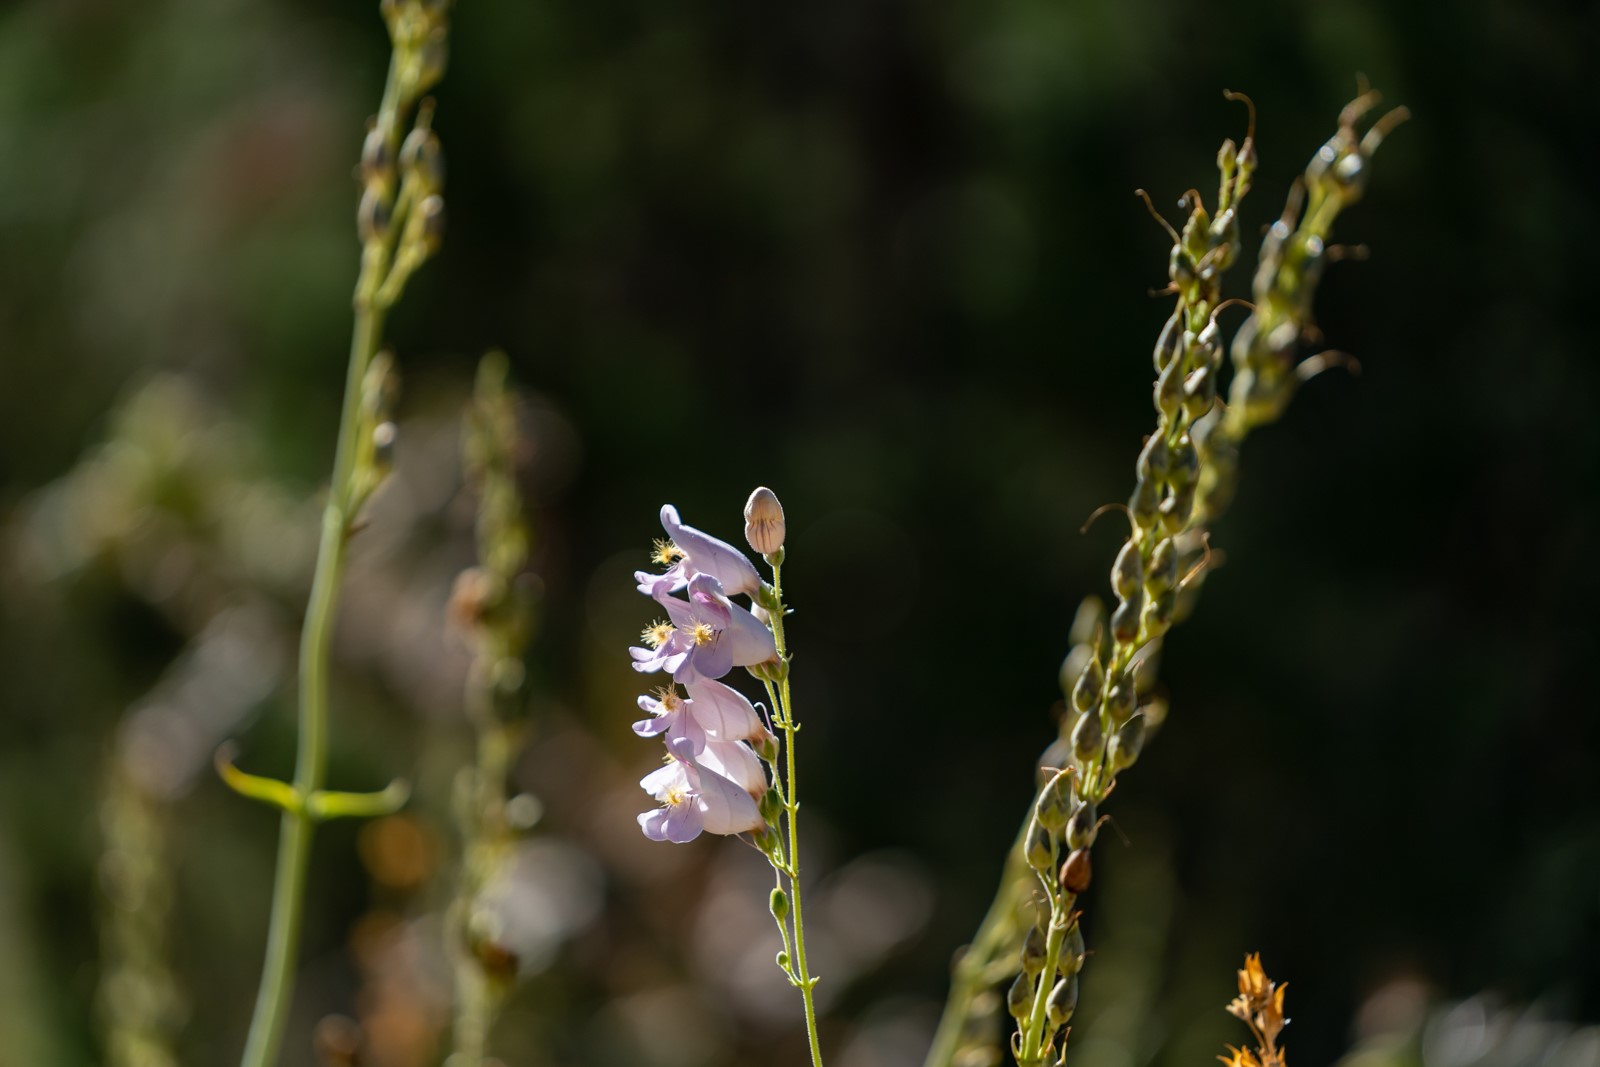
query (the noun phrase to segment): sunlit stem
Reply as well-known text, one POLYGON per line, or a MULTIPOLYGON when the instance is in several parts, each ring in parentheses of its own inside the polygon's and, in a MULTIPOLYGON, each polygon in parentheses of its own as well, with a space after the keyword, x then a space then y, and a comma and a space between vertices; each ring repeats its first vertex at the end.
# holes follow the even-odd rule
MULTIPOLYGON (((374 241, 364 249, 355 298, 355 315, 333 472, 323 517, 319 549, 300 647, 298 741, 293 788, 303 802, 283 813, 265 958, 260 985, 241 1063, 242 1067, 270 1067, 277 1062, 293 991, 310 853, 316 820, 304 801, 322 788, 326 767, 328 723, 328 673, 337 602, 351 528, 361 415, 362 384, 381 337, 386 306, 373 298, 390 263, 391 248, 374 241)), ((396 63, 391 64, 378 119, 397 141, 401 92, 396 63)))
MULTIPOLYGON (((784 786, 780 789, 787 827, 787 850, 785 875, 789 878, 793 928, 792 982, 800 988, 803 999, 807 1032, 813 1067, 823 1067, 814 1000, 814 988, 818 979, 809 973, 803 925, 798 842, 798 820, 799 804, 797 795, 795 742, 799 727, 793 712, 789 678, 786 669, 774 692, 770 683, 768 689, 776 704, 775 724, 784 734, 785 770, 784 786)), ((774 592, 778 607, 770 613, 778 659, 788 661, 783 625, 784 612, 780 565, 773 566, 774 592)))

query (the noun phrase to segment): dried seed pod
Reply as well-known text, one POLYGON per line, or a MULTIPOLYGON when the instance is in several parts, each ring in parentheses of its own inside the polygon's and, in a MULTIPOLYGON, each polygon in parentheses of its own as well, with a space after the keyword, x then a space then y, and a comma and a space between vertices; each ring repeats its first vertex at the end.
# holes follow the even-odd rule
POLYGON ((1074 851, 1091 848, 1097 835, 1098 823, 1096 805, 1091 801, 1085 801, 1076 808, 1067 823, 1065 838, 1070 849, 1074 851))
POLYGON ((1170 447, 1169 481, 1175 487, 1190 486, 1195 483, 1199 472, 1199 459, 1189 434, 1183 432, 1170 447))
POLYGON ((1049 1024, 1058 1027, 1063 1025, 1073 1016, 1079 997, 1079 977, 1074 974, 1059 980, 1053 988, 1047 1000, 1046 1009, 1049 1024))
POLYGON ((445 174, 443 150, 438 137, 431 129, 420 126, 411 130, 402 143, 398 160, 401 170, 406 177, 417 184, 422 193, 437 193, 443 188, 445 174))
POLYGON ((1159 541, 1153 550, 1146 570, 1145 587, 1149 594, 1156 596, 1175 587, 1177 583, 1177 551, 1174 541, 1169 537, 1159 541))
POLYGON ((1135 713, 1113 736, 1108 747, 1108 758, 1114 770, 1120 772, 1133 764, 1141 753, 1146 734, 1146 723, 1142 717, 1135 713))
POLYGON ((1025 937, 1021 958, 1023 971, 1030 976, 1036 976, 1043 970, 1047 952, 1046 938, 1038 926, 1034 925, 1030 927, 1025 937))
POLYGON ((1025 858, 1031 867, 1039 871, 1046 871, 1054 865, 1054 844, 1051 834, 1036 820, 1030 829, 1025 846, 1025 858))
POLYGON ((357 217, 357 228, 359 240, 364 244, 370 244, 382 239, 387 232, 391 219, 391 208, 382 192, 373 185, 364 190, 359 203, 357 217))
POLYGON ((1074 850, 1062 865, 1059 872, 1059 880, 1061 887, 1074 895, 1078 895, 1086 891, 1092 880, 1092 868, 1089 851, 1085 849, 1074 850))
POLYGON ((1021 1020, 1029 1014, 1033 994, 1031 978, 1025 973, 1020 973, 1008 990, 1006 1001, 1008 1011, 1014 1018, 1021 1020))
POLYGON ((1158 374, 1165 369, 1175 356, 1177 351, 1177 345, 1181 336, 1182 308, 1180 307, 1173 312, 1164 325, 1153 351, 1154 370, 1158 374))
POLYGON ((1080 924, 1074 920, 1063 941, 1058 958, 1058 974, 1064 976, 1078 973, 1082 968, 1086 953, 1085 944, 1080 924))
POLYGON ((1136 524, 1142 529, 1149 529, 1157 518, 1160 499, 1160 485, 1154 479, 1139 479, 1128 502, 1130 512, 1136 524))
POLYGON ((1140 615, 1143 605, 1143 589, 1136 589, 1133 597, 1119 605, 1112 615, 1111 626, 1112 635, 1119 644, 1132 644, 1137 639, 1140 625, 1140 615))
POLYGON ((1137 461, 1137 473, 1140 478, 1145 479, 1163 480, 1167 475, 1169 464, 1169 453, 1164 433, 1158 431, 1148 438, 1141 451, 1137 461))
POLYGON ((1140 593, 1143 582, 1143 562, 1137 540, 1132 539, 1125 543, 1115 559, 1111 574, 1113 590, 1122 601, 1130 600, 1140 593))
POLYGON ((1098 660, 1091 658, 1078 676, 1071 693, 1071 702, 1074 709, 1080 713, 1086 713, 1097 706, 1103 688, 1104 678, 1103 668, 1098 660))
POLYGON ((375 185, 385 190, 392 186, 394 178, 394 161, 385 132, 374 124, 368 131, 363 143, 359 167, 360 180, 369 187, 375 185))
POLYGON ((1035 806, 1035 815, 1039 824, 1052 834, 1059 831, 1067 821, 1070 809, 1071 776, 1063 774, 1054 776, 1040 793, 1035 806))
POLYGON ((1113 724, 1118 725, 1125 723, 1134 712, 1137 703, 1135 689, 1132 679, 1125 674, 1113 683, 1107 694, 1106 701, 1107 710, 1113 724))
POLYGON ((1157 510, 1161 528, 1168 536, 1174 536, 1184 529, 1192 512, 1197 488, 1194 484, 1175 486, 1172 492, 1162 500, 1157 510))
POLYGON ((1185 372, 1185 360, 1175 358, 1161 372, 1156 381, 1153 391, 1153 403, 1158 412, 1167 420, 1175 419, 1180 405, 1182 380, 1185 372))
POLYGON ((1072 732, 1072 741, 1075 755, 1082 762, 1099 755, 1102 749, 1104 736, 1099 714, 1095 711, 1090 711, 1080 717, 1072 732))

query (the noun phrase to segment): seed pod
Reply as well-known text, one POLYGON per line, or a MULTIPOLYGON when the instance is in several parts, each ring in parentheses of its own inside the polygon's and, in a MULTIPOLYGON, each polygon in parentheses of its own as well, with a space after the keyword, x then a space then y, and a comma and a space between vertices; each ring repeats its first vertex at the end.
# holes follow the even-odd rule
POLYGON ((1035 806, 1035 816, 1039 824, 1052 833, 1058 832, 1068 819, 1070 808, 1071 776, 1063 774, 1054 777, 1040 793, 1035 806))
POLYGON ((1079 849, 1072 852, 1060 868, 1059 875, 1060 885, 1071 894, 1078 895, 1086 891, 1090 884, 1092 876, 1092 869, 1089 851, 1085 849, 1079 849))
POLYGON ((1134 684, 1131 678, 1125 675, 1113 683, 1107 694, 1107 710, 1113 724, 1119 725, 1127 721, 1134 712, 1137 703, 1134 684))
POLYGON ((758 805, 758 812, 768 824, 774 824, 783 810, 782 800, 776 788, 769 788, 762 797, 758 805))
POLYGON ((1047 1000, 1046 1011, 1049 1024, 1056 1027, 1064 1025, 1073 1015, 1078 1001, 1079 993, 1079 977, 1075 974, 1059 980, 1053 988, 1047 1000))
POLYGON ((370 244, 382 239, 387 232, 391 216, 391 209, 384 196, 377 188, 369 186, 363 193, 358 206, 357 227, 359 240, 364 244, 370 244))
POLYGON ((1140 614, 1143 604, 1143 590, 1136 588, 1133 597, 1119 605, 1112 615, 1111 626, 1113 638, 1120 644, 1126 645, 1131 644, 1136 640, 1139 632, 1140 614))
POLYGON ((771 892, 769 899, 769 910, 775 919, 780 923, 785 921, 789 913, 790 907, 789 898, 782 888, 774 888, 771 892))
POLYGON ((419 126, 410 131, 402 144, 399 155, 399 165, 404 175, 418 185, 422 193, 437 193, 443 188, 445 174, 442 147, 437 136, 431 129, 419 126))
POLYGON ((1145 586, 1147 593, 1155 596, 1174 588, 1177 582, 1177 553, 1174 541, 1170 538, 1164 538, 1156 544, 1146 570, 1145 586))
POLYGON ((1165 435, 1158 431, 1150 436, 1143 447, 1137 461, 1137 473, 1140 478, 1162 480, 1167 476, 1169 464, 1169 455, 1165 435))
POLYGON ((1104 736, 1099 714, 1092 710, 1080 717, 1072 732, 1072 741, 1075 755, 1081 761, 1085 761, 1100 754, 1102 748, 1104 736))
POLYGON ((1025 937, 1021 958, 1023 971, 1030 976, 1037 976, 1043 969, 1047 952, 1046 938, 1038 926, 1034 925, 1030 927, 1025 937))
POLYGON ((1151 639, 1164 635, 1176 619, 1179 598, 1177 590, 1168 590, 1148 599, 1141 620, 1143 631, 1151 639))
POLYGON ((1158 512, 1161 528, 1168 536, 1174 536, 1184 529, 1192 512, 1197 486, 1190 484, 1175 488, 1159 505, 1158 512))
POLYGON ((1031 867, 1039 871, 1046 871, 1054 865, 1054 847, 1051 834, 1036 820, 1031 827, 1025 844, 1025 857, 1031 867))
POLYGON ((1143 562, 1137 540, 1133 539, 1125 543, 1117 556, 1112 569, 1112 587, 1117 596, 1122 600, 1127 601, 1140 591, 1143 581, 1143 562))
POLYGON ((1145 722, 1147 736, 1159 728, 1166 719, 1170 709, 1169 700, 1164 696, 1154 696, 1141 705, 1139 710, 1140 718, 1145 722))
POLYGON ((1080 713, 1087 713, 1098 704, 1103 686, 1104 674, 1098 659, 1091 658, 1084 667, 1072 689, 1071 702, 1074 709, 1080 713))
POLYGON ((1218 269, 1224 271, 1230 269, 1236 261, 1241 248, 1240 231, 1235 210, 1230 207, 1218 214, 1211 227, 1212 258, 1218 269))
POLYGON ((1154 370, 1158 374, 1166 368, 1176 354, 1176 347, 1181 334, 1182 309, 1177 309, 1167 319, 1159 336, 1153 351, 1154 370))
POLYGON ((1058 958, 1058 974, 1064 976, 1078 973, 1082 968, 1086 952, 1084 940, 1080 924, 1074 920, 1063 941, 1058 958))
POLYGON ((752 549, 763 556, 770 556, 783 547, 786 534, 786 524, 782 505, 774 493, 766 487, 759 487, 751 493, 744 508, 745 536, 752 549))
POLYGON ((1085 801, 1077 807, 1068 821, 1065 835, 1069 848, 1075 851, 1092 847, 1097 833, 1098 823, 1096 807, 1092 801, 1085 801))
POLYGON ((1169 278, 1188 302, 1188 294, 1192 292, 1195 280, 1195 269, 1193 261, 1180 244, 1175 244, 1170 255, 1168 268, 1169 278))
POLYGON ((1142 750, 1146 732, 1145 719, 1135 714, 1114 734, 1108 748, 1108 757, 1115 771, 1120 771, 1132 765, 1138 758, 1142 750))
POLYGON ((1185 372, 1183 359, 1175 358, 1160 372, 1153 390, 1153 401, 1155 408, 1168 420, 1175 417, 1180 403, 1182 378, 1185 372))
POLYGON ((1019 975, 1010 987, 1007 994, 1007 1007, 1010 1014, 1015 1018, 1021 1020, 1029 1015, 1033 992, 1031 980, 1025 972, 1019 975))
POLYGON ((1128 502, 1130 512, 1136 524, 1142 529, 1147 529, 1153 525, 1157 517, 1160 499, 1160 486, 1155 480, 1139 478, 1136 482, 1136 486, 1128 502))
POLYGON ((1213 408, 1216 397, 1216 377, 1211 365, 1203 365, 1195 370, 1185 379, 1183 389, 1183 407, 1192 422, 1197 421, 1213 408))
POLYGON ((1199 459, 1189 434, 1185 433, 1180 435, 1176 443, 1171 446, 1170 451, 1169 482, 1175 487, 1192 485, 1196 481, 1199 470, 1199 459))
POLYGON ((436 252, 442 242, 445 225, 445 205, 441 196, 435 194, 424 198, 418 206, 422 227, 421 233, 424 253, 430 255, 436 252))
POLYGON ((363 143, 359 171, 362 182, 368 186, 378 185, 385 190, 392 184, 394 177, 394 160, 390 151, 387 138, 383 130, 374 125, 368 132, 363 143))

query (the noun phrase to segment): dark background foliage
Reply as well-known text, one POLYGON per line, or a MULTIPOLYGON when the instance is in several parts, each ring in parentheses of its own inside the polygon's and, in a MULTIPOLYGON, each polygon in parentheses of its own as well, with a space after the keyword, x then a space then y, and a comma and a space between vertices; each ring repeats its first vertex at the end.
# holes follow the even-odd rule
MULTIPOLYGON (((1597 391, 1592 320, 1596 95, 1580 71, 1599 29, 1594 9, 1550 3, 1186 5, 1145 0, 757 3, 714 0, 462 3, 436 122, 449 158, 450 235, 390 324, 406 383, 401 464, 449 480, 454 415, 478 353, 503 345, 532 399, 542 624, 534 656, 539 734, 523 783, 547 802, 546 832, 607 855, 606 837, 635 835, 626 798, 594 811, 599 784, 558 770, 580 749, 626 788, 655 758, 627 732, 635 684, 621 649, 649 614, 629 589, 664 500, 705 529, 735 539, 749 487, 773 485, 787 506, 804 791, 822 868, 886 848, 932 892, 927 925, 850 985, 830 1009, 840 1043, 894 1003, 925 1025, 951 954, 980 918, 1045 741, 1075 603, 1105 585, 1117 520, 1078 533, 1090 510, 1126 496, 1148 409, 1166 242, 1130 192, 1144 185, 1166 209, 1193 184, 1212 195, 1216 146, 1245 120, 1221 89, 1247 90, 1260 108, 1261 179, 1246 204, 1247 234, 1270 220, 1362 73, 1416 116, 1381 149, 1368 196, 1336 228, 1373 257, 1329 270, 1317 309, 1329 345, 1360 357, 1362 375, 1325 374, 1245 450, 1242 491, 1216 538, 1228 559, 1164 658, 1174 713, 1111 805, 1133 848, 1104 838, 1101 909, 1163 933, 1149 956, 1148 1028, 1125 1062, 1203 1063, 1233 1032, 1219 1010, 1244 950, 1290 981, 1298 1062, 1334 1060, 1364 994, 1403 973, 1452 998, 1491 988, 1591 1022, 1600 1016, 1600 787, 1592 690, 1597 391)), ((350 170, 387 55, 374 5, 254 0, 40 1, 0 12, 0 513, 8 530, 0 702, 0 953, 8 960, 0 1022, 43 1063, 94 1062, 99 784, 118 723, 194 640, 212 609, 256 589, 291 640, 306 558, 288 535, 206 575, 121 546, 159 519, 198 545, 227 544, 229 508, 265 498, 293 531, 329 464, 356 255, 350 170), (122 425, 109 414, 150 381, 182 382, 215 422, 191 459, 209 472, 147 487, 127 522, 52 571, 36 560, 83 530, 46 521, 62 479, 122 425)), ((410 493, 411 540, 384 556, 390 600, 346 611, 335 780, 359 788, 401 771, 421 779, 423 817, 448 839, 448 771, 427 757, 465 744, 451 682, 428 684, 432 646, 362 636, 375 617, 436 617, 441 575, 466 562, 470 502, 446 487, 410 493)), ((182 1045, 196 1064, 235 1055, 259 959, 274 822, 201 774, 175 805, 176 968, 192 1006, 182 1045)), ((609 1062, 592 1036, 612 1001, 651 982, 626 971, 630 942, 687 902, 725 841, 701 841, 674 868, 681 892, 610 879, 604 917, 573 941, 507 1020, 508 1041, 547 1042, 549 1062, 609 1062)), ((359 975, 345 947, 359 916, 380 905, 425 912, 438 890, 387 904, 356 860, 357 828, 336 826, 319 841, 302 1015, 353 1010, 359 975)), ((285 771, 292 747, 292 685, 253 702, 241 732, 255 768, 285 771)), ((132 495, 126 474, 110 474, 84 492, 132 495)))

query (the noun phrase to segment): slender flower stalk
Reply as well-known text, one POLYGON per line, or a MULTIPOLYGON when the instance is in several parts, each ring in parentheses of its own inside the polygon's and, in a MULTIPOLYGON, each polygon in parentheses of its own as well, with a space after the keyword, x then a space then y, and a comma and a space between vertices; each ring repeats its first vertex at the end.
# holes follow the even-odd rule
POLYGON ((1076 1006, 1078 974, 1084 959, 1076 902, 1092 880, 1091 853, 1103 804, 1167 713, 1167 700, 1154 690, 1159 653, 1166 631, 1191 611, 1210 560, 1210 527, 1225 509, 1236 474, 1238 449, 1251 429, 1278 419, 1298 384, 1337 360, 1325 353, 1299 362, 1300 345, 1311 334, 1311 299, 1329 252, 1325 241, 1335 216, 1364 192, 1369 160, 1387 132, 1406 117, 1403 108, 1386 114, 1362 136, 1355 124, 1378 100, 1366 92, 1341 113, 1338 132, 1314 157, 1285 214, 1263 242, 1250 317, 1239 330, 1233 346, 1234 375, 1226 406, 1217 395, 1223 348, 1218 316, 1231 302, 1221 299, 1222 274, 1239 258, 1238 205, 1249 190, 1256 163, 1253 120, 1242 146, 1226 140, 1217 158, 1221 181, 1214 217, 1193 189, 1180 202, 1189 213, 1181 232, 1156 216, 1173 240, 1168 273, 1177 302, 1154 349, 1156 428, 1138 456, 1135 490, 1126 506, 1131 531, 1111 570, 1116 604, 1108 618, 1096 599, 1087 600, 1074 627, 1076 644, 1061 674, 1069 705, 1058 739, 1044 755, 1039 791, 1008 858, 994 903, 954 971, 951 992, 926 1067, 985 1067, 1001 1060, 990 1021, 999 1007, 985 992, 1015 975, 1004 1003, 1016 1023, 1010 1050, 1020 1067, 1060 1063, 1065 1049, 1056 1042, 1076 1006))
POLYGON ((667 568, 664 573, 637 572, 638 590, 652 597, 669 617, 644 630, 645 647, 630 649, 636 671, 670 673, 672 684, 639 703, 653 717, 634 724, 636 734, 665 739, 667 763, 640 782, 663 806, 638 817, 642 831, 652 839, 684 843, 704 832, 744 836, 769 859, 777 880, 768 902, 783 945, 775 960, 789 982, 801 992, 812 1067, 823 1067, 813 991, 820 978, 810 973, 805 936, 799 859, 796 739, 800 726, 794 711, 782 584, 786 525, 781 504, 769 489, 757 488, 745 506, 746 540, 770 567, 772 582, 765 582, 746 556, 733 546, 682 523, 675 507, 663 507, 660 518, 671 540, 658 542, 654 561, 667 568), (772 731, 745 697, 718 680, 735 666, 744 666, 764 686, 772 731), (748 594, 756 611, 745 610, 728 597, 748 594), (680 684, 688 691, 687 700, 676 693, 680 684))
POLYGON ((451 602, 452 614, 474 642, 474 660, 467 685, 468 712, 476 733, 476 762, 458 778, 457 815, 462 841, 462 872, 449 922, 457 947, 453 1048, 448 1067, 480 1067, 487 1055, 489 1031, 515 975, 517 961, 499 939, 494 914, 485 907, 484 892, 504 872, 515 842, 505 783, 526 729, 526 673, 523 660, 531 623, 529 602, 518 582, 529 555, 530 534, 516 472, 521 446, 513 395, 507 389, 508 364, 503 354, 493 353, 481 362, 473 401, 468 410, 464 447, 468 476, 480 492, 476 537, 479 563, 459 576, 451 602))
POLYGON ((394 389, 392 359, 378 354, 384 321, 412 273, 436 251, 443 229, 442 154, 430 126, 431 104, 419 101, 444 73, 449 0, 384 0, 380 6, 394 47, 381 105, 363 144, 360 168, 363 191, 356 220, 363 253, 354 299, 354 324, 335 459, 300 650, 298 747, 292 783, 242 773, 219 754, 219 772, 237 792, 280 808, 283 812, 266 956, 255 1009, 242 1060, 243 1067, 268 1067, 277 1061, 293 987, 311 843, 316 823, 330 818, 371 816, 396 811, 408 794, 403 782, 372 794, 330 792, 323 788, 327 754, 330 653, 339 592, 348 546, 363 507, 387 474, 395 432, 388 415, 394 389), (409 133, 404 133, 406 119, 415 108, 418 115, 409 133))

